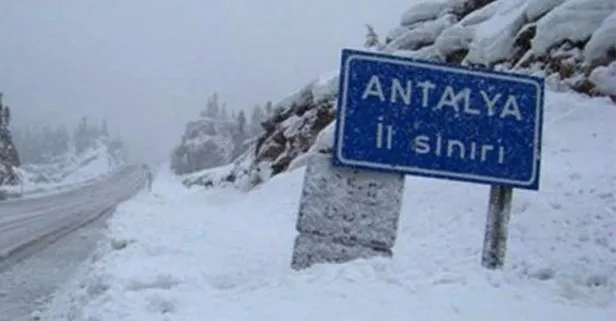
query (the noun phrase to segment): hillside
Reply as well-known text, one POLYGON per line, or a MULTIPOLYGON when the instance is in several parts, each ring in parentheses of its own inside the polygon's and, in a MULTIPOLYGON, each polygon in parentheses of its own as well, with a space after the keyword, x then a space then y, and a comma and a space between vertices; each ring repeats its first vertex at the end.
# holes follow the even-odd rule
MULTIPOLYGON (((443 0, 416 4, 402 14, 399 24, 387 33, 383 40, 370 29, 366 41, 367 49, 420 59, 545 76, 548 90, 562 92, 571 91, 590 96, 611 96, 616 103, 616 9, 616 2, 612 0, 443 0)), ((207 186, 230 184, 249 188, 293 167, 293 162, 302 161, 298 157, 308 152, 322 130, 334 120, 338 80, 337 71, 333 71, 308 84, 303 88, 274 105, 274 114, 263 123, 264 132, 249 151, 234 164, 223 170, 204 171, 197 176, 193 175, 184 182, 189 186, 196 184, 207 186)))
POLYGON ((23 164, 19 167, 13 169, 20 183, 12 186, 3 186, 2 190, 10 197, 30 197, 38 194, 55 192, 78 186, 91 180, 100 178, 125 165, 126 161, 126 150, 115 141, 102 137, 92 141, 86 149, 77 153, 73 149, 52 158, 47 162, 40 164, 23 164))

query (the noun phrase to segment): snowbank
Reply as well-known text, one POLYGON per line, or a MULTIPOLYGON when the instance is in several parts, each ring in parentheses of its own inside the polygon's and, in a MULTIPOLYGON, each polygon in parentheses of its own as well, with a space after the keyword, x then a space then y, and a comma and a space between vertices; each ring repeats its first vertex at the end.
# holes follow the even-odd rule
POLYGON ((541 192, 515 191, 506 266, 503 271, 489 272, 479 266, 488 193, 486 186, 408 176, 398 238, 392 260, 376 259, 337 265, 322 265, 295 273, 289 269, 299 199, 304 169, 300 168, 274 177, 269 182, 246 194, 233 189, 187 189, 170 173, 159 174, 151 194, 145 192, 120 207, 110 223, 109 240, 83 269, 81 276, 59 293, 40 318, 44 320, 86 320, 109 321, 138 320, 380 320, 501 320, 609 321, 616 315, 616 237, 616 147, 615 108, 603 98, 587 99, 576 95, 549 93, 546 101, 541 192))
POLYGON ((612 62, 609 66, 605 67, 602 66, 595 69, 590 75, 589 80, 596 85, 598 90, 605 94, 609 95, 613 97, 616 96, 616 62, 612 62))

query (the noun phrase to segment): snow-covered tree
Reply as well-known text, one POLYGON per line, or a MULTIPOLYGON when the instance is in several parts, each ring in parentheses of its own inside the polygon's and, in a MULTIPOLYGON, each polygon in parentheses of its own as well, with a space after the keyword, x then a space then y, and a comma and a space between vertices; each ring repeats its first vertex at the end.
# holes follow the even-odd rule
POLYGON ((208 97, 205 110, 202 111, 201 114, 202 117, 207 117, 215 119, 219 118, 220 109, 219 98, 218 94, 215 92, 210 96, 208 97))
POLYGON ((255 105, 252 110, 251 112, 250 123, 250 134, 254 136, 255 136, 259 135, 262 131, 262 123, 266 118, 264 113, 260 105, 255 105))
POLYGON ((56 128, 54 135, 54 157, 65 153, 69 151, 71 143, 69 134, 66 126, 60 126, 56 128))
POLYGON ((265 105, 265 113, 267 118, 271 117, 272 116, 274 112, 273 105, 271 101, 267 101, 265 105))
POLYGON ((380 46, 380 43, 379 38, 377 34, 372 26, 368 24, 366 24, 366 39, 364 45, 364 47, 368 48, 372 48, 380 46))
POLYGON ((11 119, 11 114, 9 106, 4 106, 2 99, 3 94, 0 92, 0 185, 10 185, 18 183, 18 178, 12 167, 16 167, 20 166, 20 160, 18 152, 14 144, 9 127, 11 119))
POLYGON ((247 133, 246 130, 247 121, 244 110, 240 110, 237 114, 237 133, 242 136, 245 137, 247 133))
POLYGON ((73 140, 75 148, 76 153, 79 154, 83 153, 87 149, 88 145, 89 138, 88 125, 87 117, 83 116, 81 119, 74 133, 73 140))

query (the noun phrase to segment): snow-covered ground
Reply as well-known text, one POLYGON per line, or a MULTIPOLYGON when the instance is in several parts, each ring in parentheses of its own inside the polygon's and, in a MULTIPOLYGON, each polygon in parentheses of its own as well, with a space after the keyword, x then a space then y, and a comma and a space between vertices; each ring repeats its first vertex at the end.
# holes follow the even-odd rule
POLYGON ((72 189, 89 184, 94 180, 105 178, 118 168, 121 164, 109 154, 106 146, 101 146, 88 150, 80 155, 67 155, 53 163, 49 164, 33 165, 25 165, 21 168, 17 168, 16 171, 23 183, 15 186, 2 186, 2 189, 8 192, 10 196, 27 197, 36 197, 60 192, 72 189))
POLYGON ((515 190, 506 265, 503 271, 486 271, 479 264, 488 198, 488 186, 413 177, 407 177, 399 234, 392 259, 363 260, 340 265, 321 265, 299 272, 289 269, 304 167, 277 176, 247 194, 232 188, 186 189, 177 178, 165 171, 159 172, 151 193, 144 192, 120 207, 110 222, 109 239, 100 246, 91 262, 83 267, 78 277, 60 292, 41 316, 41 320, 72 320, 111 321, 134 320, 336 320, 421 320, 509 320, 608 321, 616 318, 616 126, 616 106, 607 98, 590 99, 567 93, 549 93, 546 98, 541 192, 515 190))

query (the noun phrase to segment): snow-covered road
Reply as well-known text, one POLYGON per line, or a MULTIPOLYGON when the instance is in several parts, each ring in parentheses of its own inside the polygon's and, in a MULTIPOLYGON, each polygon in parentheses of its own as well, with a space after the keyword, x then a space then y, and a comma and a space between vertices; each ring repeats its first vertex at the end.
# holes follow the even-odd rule
POLYGON ((111 214, 119 203, 131 197, 143 187, 146 178, 145 172, 138 167, 128 166, 80 188, 38 198, 0 202, 0 321, 32 320, 32 315, 62 283, 69 279, 79 264, 89 256, 99 238, 105 215, 111 214))
POLYGON ((105 212, 113 208, 122 201, 130 197, 143 186, 145 179, 145 172, 137 167, 131 166, 121 169, 104 179, 78 189, 34 199, 17 200, 4 202, 0 202, 0 273, 25 256, 31 253, 33 249, 42 247, 48 242, 77 228, 95 219, 105 212))

